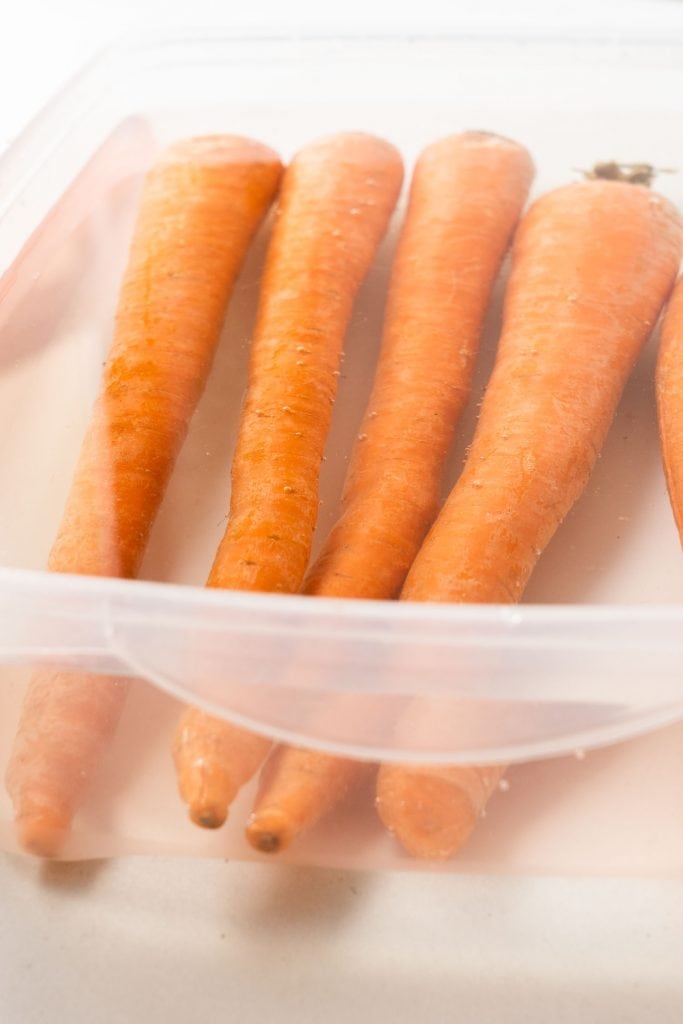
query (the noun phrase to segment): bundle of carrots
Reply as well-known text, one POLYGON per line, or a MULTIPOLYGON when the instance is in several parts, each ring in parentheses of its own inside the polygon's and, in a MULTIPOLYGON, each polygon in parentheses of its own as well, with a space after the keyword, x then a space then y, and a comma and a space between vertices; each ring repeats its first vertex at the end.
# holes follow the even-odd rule
MULTIPOLYGON (((264 271, 245 399, 233 462, 229 518, 206 583, 214 588, 345 597, 469 603, 518 602, 543 550, 585 487, 603 445, 626 381, 673 287, 683 249, 683 225, 677 211, 637 177, 609 163, 587 180, 548 192, 522 214, 535 169, 528 152, 516 142, 485 132, 467 132, 434 142, 417 159, 392 269, 379 360, 368 407, 350 460, 340 516, 314 565, 307 572, 318 508, 319 475, 332 413, 343 343, 359 288, 370 267, 401 190, 403 161, 390 143, 362 133, 337 134, 300 149, 284 172, 264 271), (491 293, 512 239, 511 265, 497 355, 465 466, 440 511, 443 469, 468 392, 491 293)), ((49 567, 58 572, 135 577, 173 465, 207 376, 231 290, 251 237, 276 194, 282 171, 277 156, 255 142, 212 136, 174 146, 148 176, 121 296, 112 348, 49 567)), ((266 853, 281 850, 317 822, 372 770, 370 765, 272 742, 191 707, 179 721, 172 750, 180 793, 195 824, 221 827, 236 795, 265 763, 246 836, 266 853)), ((44 857, 58 854, 118 721, 128 682, 44 669, 32 678, 6 776, 22 846, 44 857)), ((448 858, 466 842, 506 770, 504 765, 468 766, 381 765, 376 788, 378 816, 412 856, 448 858)), ((656 391, 667 480, 679 528, 683 530, 683 293, 679 285, 665 317, 656 391)))

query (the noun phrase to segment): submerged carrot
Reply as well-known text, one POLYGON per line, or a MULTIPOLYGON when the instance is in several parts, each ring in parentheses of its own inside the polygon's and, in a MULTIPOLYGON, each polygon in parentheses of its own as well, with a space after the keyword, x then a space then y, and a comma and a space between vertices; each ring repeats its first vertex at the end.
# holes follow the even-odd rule
POLYGON ((656 389, 661 450, 670 500, 679 534, 683 541, 683 277, 677 284, 663 320, 659 353, 656 372, 656 389))
MULTIPOLYGON (((208 586, 255 591, 295 592, 299 589, 308 563, 318 508, 319 471, 330 423, 342 345, 358 288, 369 268, 396 201, 402 181, 402 162, 396 149, 384 141, 362 133, 339 134, 304 147, 295 157, 285 175, 273 236, 268 251, 250 363, 249 383, 233 463, 229 521, 208 579, 208 586)), ((180 791, 193 821, 205 827, 220 827, 237 792, 254 773, 269 751, 272 742, 191 708, 181 716, 173 747, 180 791)))
MULTIPOLYGON (((409 572, 400 598, 414 601, 517 602, 542 551, 583 490, 605 439, 625 382, 673 284, 681 255, 682 224, 673 206, 641 185, 595 180, 557 189, 538 200, 522 221, 516 238, 498 355, 466 466, 409 572)), ((384 765, 378 776, 377 805, 381 819, 410 853, 418 857, 447 858, 466 841, 504 769, 483 767, 384 765)))
MULTIPOLYGON (((523 146, 484 132, 468 132, 438 141, 425 150, 416 164, 408 207, 393 266, 379 361, 372 393, 352 458, 343 496, 343 512, 307 578, 304 593, 343 597, 390 598, 397 593, 438 508, 443 466, 456 423, 469 394, 472 372, 489 297, 511 234, 524 203, 533 174, 532 161, 523 146)), ((280 747, 266 766, 247 831, 248 840, 261 851, 280 851, 300 832, 310 827, 364 777, 369 767, 360 762, 293 747, 280 747)))
MULTIPOLYGON (((68 498, 64 516, 47 564, 51 571, 103 576, 134 577, 138 572, 150 530, 191 417, 207 378, 230 293, 250 241, 273 198, 282 172, 274 152, 253 141, 233 136, 211 136, 188 140, 171 147, 147 176, 117 311, 113 343, 68 498)), ((14 805, 19 840, 26 849, 45 857, 57 854, 120 716, 127 690, 126 680, 41 668, 31 679, 6 775, 6 785, 14 805)))

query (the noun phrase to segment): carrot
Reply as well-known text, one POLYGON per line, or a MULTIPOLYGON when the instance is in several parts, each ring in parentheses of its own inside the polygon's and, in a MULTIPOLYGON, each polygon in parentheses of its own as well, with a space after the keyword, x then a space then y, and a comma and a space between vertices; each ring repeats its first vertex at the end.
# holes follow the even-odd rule
POLYGON ((372 763, 336 757, 303 748, 280 745, 273 752, 263 768, 254 810, 246 831, 247 839, 254 848, 263 853, 275 853, 286 849, 294 839, 332 810, 351 790, 356 788, 376 769, 372 763))
MULTIPOLYGON (((209 575, 208 586, 250 591, 297 592, 308 564, 318 508, 319 471, 331 418, 342 345, 357 291, 369 268, 396 201, 402 181, 402 163, 398 152, 385 141, 360 133, 339 134, 307 146, 295 156, 285 176, 275 227, 267 256, 251 357, 248 389, 233 463, 229 521, 209 575)), ((189 806, 190 819, 205 827, 220 827, 236 792, 254 773, 270 749, 271 741, 191 708, 180 719, 173 748, 180 793, 189 806)))
MULTIPOLYGON (((542 551, 583 490, 605 439, 625 382, 674 281, 681 254, 682 227, 677 211, 666 201, 640 185, 594 180, 559 188, 538 200, 522 221, 516 239, 498 354, 466 466, 409 572, 400 598, 406 601, 517 602, 542 551)), ((446 859, 466 841, 505 769, 498 767, 384 765, 379 771, 376 802, 381 820, 412 855, 446 859)))
MULTIPOLYGON (((490 293, 534 173, 527 150, 513 142, 484 132, 468 132, 439 140, 424 151, 416 164, 407 213, 393 264, 380 356, 374 386, 346 478, 342 513, 304 585, 306 594, 381 599, 395 596, 438 509, 443 466, 456 423, 469 394, 473 367, 490 293)), ((248 840, 261 851, 281 850, 300 832, 310 827, 367 774, 367 764, 295 747, 280 747, 267 765, 247 831, 248 840)))
POLYGON ((661 449, 670 500, 679 534, 683 541, 683 277, 676 286, 662 323, 661 340, 656 372, 656 391, 661 449))
MULTIPOLYGON (((47 564, 51 571, 103 576, 135 577, 139 569, 150 530, 192 415, 207 378, 230 294, 250 240, 273 198, 281 175, 281 163, 271 150, 249 140, 225 135, 190 139, 170 147, 145 181, 128 264, 121 288, 112 345, 59 530, 47 564)), ((6 786, 13 801, 19 840, 27 850, 46 857, 57 854, 120 716, 128 686, 127 681, 45 668, 37 671, 30 682, 6 775, 6 786)))

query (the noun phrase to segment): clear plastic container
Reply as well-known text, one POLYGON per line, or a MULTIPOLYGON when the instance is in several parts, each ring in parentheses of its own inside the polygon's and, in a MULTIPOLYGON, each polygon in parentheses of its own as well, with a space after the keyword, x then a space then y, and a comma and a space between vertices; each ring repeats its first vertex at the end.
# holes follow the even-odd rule
MULTIPOLYGON (((517 607, 420 605, 217 592, 202 588, 227 512, 230 463, 268 224, 253 247, 233 300, 216 363, 153 533, 140 582, 48 575, 42 568, 57 527, 109 340, 142 175, 161 146, 181 136, 213 131, 239 132, 264 141, 287 158, 305 141, 336 129, 365 129, 391 139, 403 152, 408 174, 417 151, 438 136, 473 126, 499 132, 527 144, 538 166, 535 194, 572 179, 599 159, 644 160, 664 169, 682 166, 675 128, 683 82, 683 39, 467 38, 242 39, 202 36, 124 44, 103 54, 48 106, 0 161, 0 487, 4 496, 0 524, 0 758, 5 759, 31 665, 48 663, 138 679, 114 745, 64 855, 159 851, 250 856, 240 833, 251 793, 236 806, 228 830, 209 836, 186 823, 175 789, 168 746, 181 699, 281 739, 373 760, 534 762, 512 770, 510 786, 456 866, 492 869, 674 871, 683 861, 683 823, 675 786, 683 765, 683 692, 683 565, 660 466, 652 384, 654 340, 638 364, 589 488, 542 558, 522 605, 517 607), (605 822, 629 793, 633 812, 634 779, 643 783, 641 812, 664 844, 610 834, 597 841, 605 822), (583 751, 668 726, 663 730, 583 758, 583 751), (400 728, 408 706, 419 727, 400 728)), ((323 473, 318 542, 335 519, 347 456, 371 385, 394 233, 390 231, 356 305, 323 473)), ((407 866, 375 822, 370 793, 364 793, 292 850, 288 858, 319 863, 407 866)), ((472 432, 476 406, 493 357, 500 311, 500 289, 489 318, 474 394, 451 458, 447 484, 453 483, 472 432)), ((682 175, 662 173, 656 187, 683 205, 682 175)), ((13 850, 9 802, 0 795, 0 841, 13 850)))

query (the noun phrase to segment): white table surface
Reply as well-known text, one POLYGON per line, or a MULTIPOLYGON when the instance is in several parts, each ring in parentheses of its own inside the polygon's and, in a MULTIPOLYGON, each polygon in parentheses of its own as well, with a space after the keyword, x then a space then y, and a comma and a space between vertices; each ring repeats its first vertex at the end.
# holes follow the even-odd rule
MULTIPOLYGON (((170 1024, 234 1019, 240 1022, 413 1022, 418 1019, 488 1022, 608 1022, 674 1024, 683 1019, 683 977, 679 952, 683 927, 683 884, 675 882, 492 878, 410 874, 380 876, 216 862, 140 859, 47 867, 0 854, 0 1023, 68 1022, 72 1024, 170 1024)), ((23 0, 6 15, 0 35, 0 148, 5 147, 52 93, 91 54, 122 31, 164 24, 180 26, 191 16, 195 25, 283 26, 282 4, 255 2, 232 23, 229 3, 196 0, 181 11, 168 0, 118 0, 112 3, 23 0)), ((675 0, 596 3, 421 3, 419 15, 399 15, 395 7, 344 0, 343 24, 363 27, 498 26, 572 25, 581 20, 602 28, 683 25, 683 5, 675 0)), ((341 22, 311 3, 289 2, 286 28, 330 28, 341 22)))

